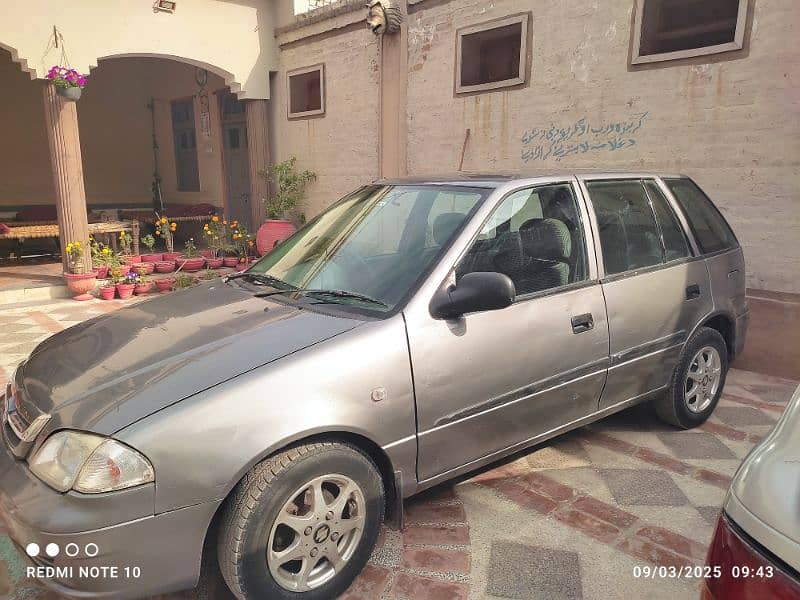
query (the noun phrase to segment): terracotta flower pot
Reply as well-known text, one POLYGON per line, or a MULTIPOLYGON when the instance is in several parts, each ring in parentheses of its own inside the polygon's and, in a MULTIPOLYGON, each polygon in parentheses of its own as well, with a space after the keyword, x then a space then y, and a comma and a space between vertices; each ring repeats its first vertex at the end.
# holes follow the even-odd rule
POLYGON ((168 278, 163 279, 158 279, 154 281, 159 292, 164 293, 171 291, 174 284, 174 279, 168 278))
POLYGON ((223 266, 224 259, 220 258, 206 258, 206 266, 211 269, 218 269, 223 266))
POLYGON ((259 255, 263 255, 270 251, 280 242, 291 236, 297 230, 291 222, 285 220, 267 219, 259 229, 256 235, 256 245, 259 255))
POLYGON ((96 282, 96 272, 92 271, 93 272, 76 274, 72 273, 63 273, 64 277, 67 283, 68 288, 74 295, 73 300, 83 301, 92 299, 94 297, 89 293, 95 288, 96 282))
POLYGON ((176 252, 166 252, 168 253, 163 253, 162 258, 163 261, 173 261, 173 262, 180 258, 180 253, 176 252))
POLYGON ((163 260, 163 253, 154 253, 150 254, 141 254, 141 261, 145 263, 153 263, 158 262, 163 260))
POLYGON ((233 268, 237 266, 239 261, 238 257, 224 257, 223 260, 223 264, 224 266, 229 268, 233 268))
POLYGON ((201 257, 193 257, 191 258, 179 258, 176 262, 179 269, 184 272, 194 272, 198 271, 203 268, 205 262, 205 258, 201 257))
POLYGON ((135 284, 117 284, 116 289, 117 293, 121 299, 129 299, 133 294, 135 288, 135 284))
POLYGON ((239 262, 236 267, 236 270, 240 272, 245 270, 246 269, 251 265, 251 261, 245 261, 243 262, 239 262))
POLYGON ((152 274, 155 269, 155 262, 143 262, 136 265, 132 265, 131 270, 136 273, 152 274))
POLYGON ((103 300, 112 300, 115 298, 116 290, 115 286, 110 286, 106 287, 100 287, 100 295, 103 300))
POLYGON ((213 251, 210 249, 200 250, 200 255, 205 258, 209 259, 213 258, 213 251))
POLYGON ((152 282, 146 282, 144 283, 140 283, 135 285, 134 290, 135 295, 142 295, 147 294, 151 290, 153 285, 152 282))
POLYGON ((138 264, 142 262, 142 257, 139 255, 129 255, 124 257, 123 258, 123 263, 132 265, 134 264, 138 264))
POLYGON ((101 265, 103 266, 99 266, 96 268, 97 278, 100 279, 105 279, 107 276, 109 268, 108 265, 101 265))
POLYGON ((159 273, 167 273, 171 272, 175 270, 176 266, 174 261, 161 261, 156 263, 155 264, 155 271, 159 273))

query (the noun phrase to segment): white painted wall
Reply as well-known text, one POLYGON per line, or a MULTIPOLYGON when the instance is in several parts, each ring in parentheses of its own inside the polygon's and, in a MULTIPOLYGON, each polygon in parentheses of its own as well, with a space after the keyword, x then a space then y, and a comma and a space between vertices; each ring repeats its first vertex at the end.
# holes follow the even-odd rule
POLYGON ((0 46, 10 51, 14 59, 34 77, 44 77, 51 65, 65 63, 83 73, 89 73, 100 58, 115 56, 151 56, 175 58, 207 69, 223 78, 242 98, 269 99, 269 70, 275 70, 274 23, 274 4, 268 0, 178 0, 174 14, 153 11, 151 0, 107 0, 99 1, 77 0, 3 0, 0 21, 0 46), (53 47, 53 26, 64 36, 58 48, 53 47))

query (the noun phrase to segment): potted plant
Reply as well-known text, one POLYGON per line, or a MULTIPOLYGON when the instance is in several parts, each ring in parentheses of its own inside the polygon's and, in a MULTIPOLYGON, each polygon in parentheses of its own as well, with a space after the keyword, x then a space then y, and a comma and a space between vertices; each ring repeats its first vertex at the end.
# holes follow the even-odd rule
POLYGON ((170 261, 165 260, 153 264, 157 273, 167 273, 171 272, 175 270, 176 265, 174 260, 170 261))
POLYGON ((160 293, 165 293, 171 291, 175 281, 173 278, 162 278, 155 280, 155 284, 160 293))
POLYGON ((295 211, 305 197, 305 188, 309 182, 316 179, 316 174, 308 170, 298 173, 295 168, 296 156, 287 160, 273 165, 259 173, 260 176, 277 186, 277 191, 270 199, 264 199, 264 203, 267 219, 259 229, 256 236, 256 244, 259 254, 263 255, 273 249, 276 243, 285 239, 295 232, 296 228, 287 218, 289 214, 295 211))
POLYGON ((221 256, 222 248, 226 245, 227 231, 227 221, 220 222, 219 217, 215 215, 212 218, 210 223, 206 223, 203 227, 203 231, 208 240, 209 246, 208 255, 206 255, 206 263, 209 269, 217 269, 223 266, 224 261, 221 256))
POLYGON ((205 259, 199 253, 194 242, 193 238, 191 238, 185 242, 183 256, 177 260, 178 269, 187 272, 193 272, 198 271, 205 265, 205 259))
POLYGON ((112 300, 115 298, 116 290, 116 284, 111 280, 107 280, 100 286, 100 295, 103 300, 112 300))
POLYGON ((95 288, 97 272, 93 271, 89 273, 85 273, 84 265, 82 261, 84 250, 84 245, 79 241, 68 242, 65 248, 68 257, 69 271, 63 274, 69 290, 74 294, 73 299, 80 301, 92 299, 94 297, 89 293, 95 288))
POLYGON ((156 263, 152 262, 143 262, 132 266, 132 270, 141 275, 148 275, 154 272, 156 263))
POLYGON ((175 279, 174 285, 176 289, 182 289, 190 287, 196 284, 197 280, 192 276, 185 273, 179 273, 175 279))
POLYGON ((174 261, 178 259, 180 255, 174 251, 174 234, 177 228, 177 222, 171 222, 164 216, 157 215, 157 218, 155 222, 156 229, 155 234, 159 236, 164 240, 166 251, 162 256, 162 261, 174 261))
POLYGON ((159 253, 152 253, 156 243, 155 238, 151 233, 141 238, 141 242, 147 249, 147 253, 141 255, 142 262, 151 263, 159 262, 163 260, 163 254, 159 253))
POLYGON ((244 226, 240 226, 237 221, 232 230, 232 239, 237 258, 237 270, 242 270, 248 266, 250 261, 250 254, 254 245, 252 238, 244 226))
POLYGON ((116 289, 117 293, 121 299, 128 299, 132 296, 139 276, 131 273, 121 276, 116 285, 116 289))
POLYGON ((56 93, 67 100, 72 101, 76 101, 81 98, 82 90, 86 85, 87 81, 86 77, 75 70, 64 66, 55 65, 51 67, 46 76, 47 79, 52 82, 56 89, 56 93))
POLYGON ((134 287, 134 292, 137 296, 142 295, 149 293, 153 285, 151 281, 144 275, 141 273, 135 282, 134 287))
POLYGON ((123 230, 119 234, 118 238, 121 249, 122 258, 122 262, 131 265, 141 263, 141 256, 132 254, 132 250, 133 240, 132 236, 123 230))
POLYGON ((90 237, 90 248, 93 267, 97 274, 97 279, 105 279, 108 274, 110 262, 113 256, 113 253, 110 248, 101 243, 97 242, 94 238, 90 237))

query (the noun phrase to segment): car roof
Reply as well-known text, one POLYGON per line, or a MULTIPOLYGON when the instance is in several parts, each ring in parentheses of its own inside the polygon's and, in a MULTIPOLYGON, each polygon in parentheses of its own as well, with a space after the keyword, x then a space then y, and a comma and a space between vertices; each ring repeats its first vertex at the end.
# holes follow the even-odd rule
POLYGON ((618 178, 643 178, 652 177, 683 178, 687 175, 652 171, 609 171, 585 169, 579 170, 543 170, 514 173, 497 172, 493 173, 459 172, 451 174, 427 175, 378 179, 374 183, 398 185, 450 185, 495 188, 514 181, 526 181, 540 179, 551 179, 555 177, 618 178))

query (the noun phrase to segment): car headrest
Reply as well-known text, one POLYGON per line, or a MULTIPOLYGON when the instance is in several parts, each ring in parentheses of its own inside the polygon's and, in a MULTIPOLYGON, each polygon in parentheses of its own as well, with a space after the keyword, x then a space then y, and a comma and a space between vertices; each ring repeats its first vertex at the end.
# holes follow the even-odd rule
POLYGON ((571 254, 571 236, 565 223, 556 219, 546 218, 548 219, 531 219, 522 224, 520 231, 523 249, 526 255, 531 258, 564 262, 568 261, 571 254))
POLYGON ((451 237, 465 219, 465 215, 458 213, 452 212, 450 213, 443 213, 437 216, 434 221, 432 227, 432 233, 434 241, 437 245, 444 245, 451 237))

